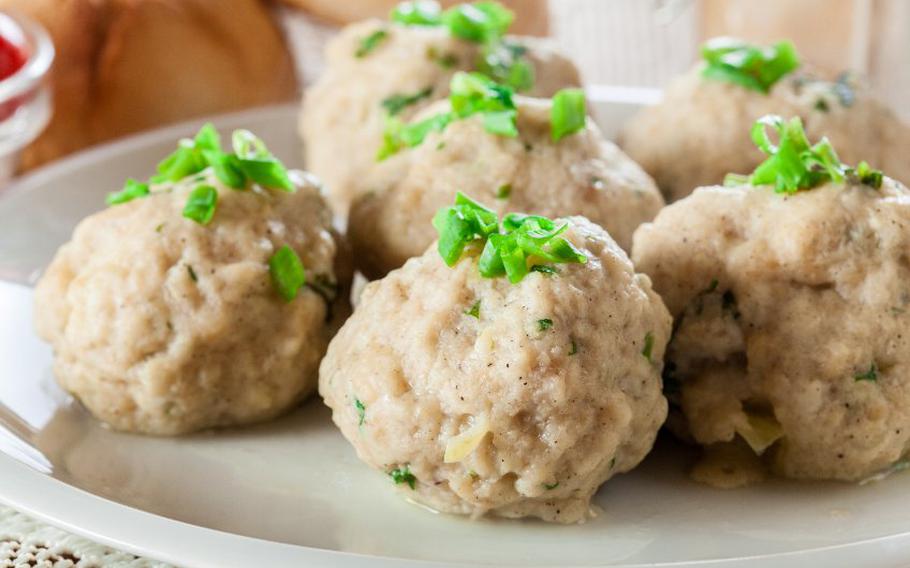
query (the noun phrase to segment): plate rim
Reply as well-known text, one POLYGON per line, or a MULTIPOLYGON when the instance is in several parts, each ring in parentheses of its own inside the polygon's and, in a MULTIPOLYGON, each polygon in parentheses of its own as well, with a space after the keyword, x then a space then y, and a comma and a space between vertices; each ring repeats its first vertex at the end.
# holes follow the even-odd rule
MULTIPOLYGON (((377 568, 412 567, 461 568, 483 564, 454 563, 360 554, 266 540, 191 524, 118 503, 91 493, 39 472, 0 451, 0 503, 54 526, 96 542, 144 557, 181 566, 222 568, 256 565, 304 565, 317 567, 352 568, 368 565, 377 568)), ((101 162, 152 145, 183 136, 209 121, 219 128, 229 128, 275 116, 296 116, 299 105, 295 102, 263 106, 241 111, 197 118, 116 139, 81 151, 27 173, 0 190, 0 202, 25 193, 34 187, 91 163, 101 162)), ((608 565, 620 568, 664 567, 669 568, 734 566, 738 568, 769 566, 803 568, 807 562, 824 560, 828 566, 852 566, 861 561, 868 564, 871 555, 877 564, 883 566, 906 560, 910 553, 910 529, 905 532, 853 542, 786 552, 731 558, 661 563, 608 565)), ((625 103, 629 101, 610 101, 604 94, 589 88, 589 96, 597 102, 625 103)))

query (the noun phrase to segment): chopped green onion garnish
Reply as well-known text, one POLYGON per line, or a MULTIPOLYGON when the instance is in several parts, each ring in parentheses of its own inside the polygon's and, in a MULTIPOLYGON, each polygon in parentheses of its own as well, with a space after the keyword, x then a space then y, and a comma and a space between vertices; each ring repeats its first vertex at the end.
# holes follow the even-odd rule
POLYGON ((480 300, 477 300, 470 309, 464 312, 467 315, 479 319, 480 314, 481 302, 480 300))
POLYGON ((860 183, 877 189, 881 186, 883 174, 863 162, 855 169, 841 162, 827 138, 823 138, 811 147, 799 116, 786 121, 781 116, 767 115, 760 118, 754 125, 751 133, 754 143, 769 157, 749 176, 730 174, 725 178, 725 185, 739 185, 747 183, 754 185, 774 184, 776 192, 791 194, 800 190, 809 189, 828 182, 843 182, 860 183), (768 126, 776 131, 779 139, 777 146, 772 142, 767 131, 768 126))
POLYGON ((443 24, 447 26, 452 35, 459 38, 479 43, 487 42, 498 38, 505 34, 514 19, 514 14, 498 2, 485 1, 468 4, 461 4, 454 6, 443 13, 441 19, 443 24))
POLYGON ((216 189, 209 185, 199 185, 191 191, 189 195, 183 210, 183 217, 190 219, 202 225, 208 224, 212 219, 214 215, 218 198, 218 194, 216 189))
POLYGON ((528 50, 525 46, 506 40, 490 42, 484 47, 481 58, 478 64, 478 71, 490 77, 499 83, 506 85, 518 92, 530 90, 534 86, 535 76, 534 68, 526 56, 528 50))
MULTIPOLYGON (((239 129, 233 133, 233 154, 222 151, 220 136, 212 124, 205 124, 193 139, 184 139, 179 142, 177 150, 160 162, 157 168, 158 174, 152 177, 151 183, 176 182, 195 175, 200 183, 207 178, 199 173, 210 167, 218 179, 227 186, 236 189, 245 190, 249 181, 266 188, 294 191, 295 187, 282 163, 270 153, 262 141, 249 131, 239 129)), ((123 191, 108 195, 107 202, 111 205, 122 203, 150 194, 148 185, 129 179, 123 191)))
POLYGON ((549 329, 553 326, 553 320, 546 318, 544 319, 537 320, 538 328, 539 331, 545 331, 549 329))
POLYGON ((438 2, 425 0, 419 0, 415 1, 401 2, 391 11, 390 20, 394 22, 406 25, 429 26, 437 26, 442 24, 442 20, 441 16, 442 12, 438 2))
POLYGON ((567 222, 557 226, 554 221, 541 216, 510 213, 504 217, 500 228, 496 213, 471 200, 459 192, 456 197, 456 205, 439 209, 432 222, 439 234, 438 251, 447 265, 452 266, 460 259, 467 245, 475 241, 486 241, 478 262, 479 271, 483 277, 507 276, 512 283, 517 283, 536 265, 541 261, 548 263, 585 263, 588 258, 566 239, 558 236, 568 228, 567 222))
POLYGON ((584 128, 586 119, 586 108, 584 91, 580 89, 570 88, 558 91, 552 100, 551 115, 551 134, 552 140, 557 141, 584 128))
POLYGON ((106 198, 106 203, 109 205, 123 204, 137 198, 145 197, 149 195, 149 185, 139 182, 131 178, 126 181, 123 189, 118 192, 109 193, 106 198))
POLYGON ((878 379, 878 370, 876 365, 873 361, 870 366, 869 370, 863 373, 859 373, 854 376, 855 381, 867 381, 876 382, 878 379))
POLYGON ((652 354, 654 343, 654 334, 650 331, 646 333, 644 340, 644 346, 642 350, 642 354, 649 362, 652 361, 652 354))
POLYGON ((381 103, 382 107, 387 111, 390 116, 396 115, 409 106, 413 105, 422 100, 432 95, 433 87, 429 86, 414 93, 409 95, 403 94, 395 94, 384 99, 381 103))
POLYGON ((361 426, 364 424, 366 407, 363 403, 359 398, 355 398, 354 404, 358 417, 358 425, 361 426))
POLYGON ((456 196, 455 205, 443 208, 436 213, 432 222, 439 234, 438 251, 448 266, 453 266, 461 256, 468 243, 478 239, 482 240, 498 230, 498 218, 495 212, 474 201, 459 191, 456 196))
POLYGON ((703 73, 704 77, 738 84, 750 89, 765 93, 781 78, 797 68, 800 62, 794 46, 790 41, 779 42, 769 47, 763 47, 750 44, 731 38, 721 37, 710 40, 704 44, 701 51, 706 64, 703 73))
POLYGON ((283 299, 287 302, 293 301, 296 297, 300 288, 306 284, 306 275, 304 267, 298 255, 291 247, 284 245, 277 250, 270 258, 268 262, 271 279, 275 288, 283 299))
POLYGON ((363 58, 376 49, 388 36, 388 32, 381 29, 373 32, 361 40, 360 44, 355 52, 355 57, 359 58, 363 58))
POLYGON ((486 130, 495 134, 512 137, 517 136, 517 129, 515 123, 517 113, 512 97, 511 89, 497 84, 481 74, 458 72, 452 78, 450 84, 450 101, 453 111, 440 113, 410 124, 405 124, 391 116, 387 117, 383 138, 383 142, 375 158, 380 161, 396 153, 406 147, 413 147, 420 144, 431 131, 443 131, 454 119, 463 119, 479 112, 483 117, 486 130))
POLYGON ((405 483, 413 490, 415 486, 417 479, 409 470, 409 465, 406 464, 404 467, 397 468, 389 472, 389 475, 396 485, 403 483, 405 483))

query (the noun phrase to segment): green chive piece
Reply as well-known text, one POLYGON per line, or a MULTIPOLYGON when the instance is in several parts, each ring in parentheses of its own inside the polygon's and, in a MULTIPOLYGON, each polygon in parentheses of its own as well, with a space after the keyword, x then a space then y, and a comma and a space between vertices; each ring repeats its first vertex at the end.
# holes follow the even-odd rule
POLYGON ((496 213, 458 191, 454 205, 440 209, 436 214, 432 222, 439 235, 439 241, 437 247, 441 256, 448 266, 453 266, 459 259, 468 243, 477 239, 484 239, 498 230, 498 219, 496 213))
POLYGON ((363 426, 365 419, 366 406, 364 404, 359 398, 355 398, 354 404, 358 417, 358 426, 363 426))
POLYGON ((406 25, 427 26, 438 26, 442 24, 441 11, 440 5, 436 1, 419 0, 415 1, 401 2, 391 11, 390 20, 394 22, 406 25))
POLYGON ((584 90, 571 88, 558 91, 552 99, 551 116, 551 136, 553 141, 559 141, 564 137, 579 131, 584 128, 586 121, 586 104, 584 90))
MULTIPOLYGON (((420 145, 429 133, 435 131, 443 131, 453 120, 466 118, 478 113, 482 114, 485 129, 494 134, 511 137, 517 136, 516 118, 517 114, 510 89, 497 83, 478 73, 470 73, 458 72, 451 78, 449 99, 452 107, 452 112, 443 112, 410 124, 405 124, 397 118, 391 112, 387 114, 382 143, 375 159, 381 161, 407 147, 414 147, 420 145)), ((398 99, 390 102, 387 98, 389 108, 394 109, 401 103, 398 99)))
POLYGON ((447 265, 452 266, 460 259, 467 244, 473 241, 486 241, 477 264, 482 277, 493 278, 505 275, 513 283, 519 282, 532 270, 546 274, 556 272, 555 268, 538 263, 529 264, 532 258, 548 263, 587 263, 587 256, 560 235, 568 229, 568 223, 557 224, 552 220, 542 216, 511 213, 505 215, 500 226, 496 213, 458 192, 456 199, 456 205, 440 209, 432 221, 439 235, 438 250, 447 265))
POLYGON ((869 368, 867 372, 855 374, 854 377, 855 381, 865 381, 876 382, 878 379, 878 369, 875 362, 871 363, 869 368))
POLYGON ((490 77, 497 82, 505 85, 518 92, 524 92, 533 88, 535 81, 535 74, 534 67, 527 58, 527 48, 520 44, 506 40, 489 42, 484 46, 477 70, 490 77))
POLYGON ((355 58, 363 58, 374 51, 382 42, 386 40, 388 36, 388 31, 380 29, 373 32, 361 40, 360 44, 355 52, 355 58))
POLYGON ((538 326, 538 331, 545 331, 553 327, 553 321, 550 319, 540 319, 536 321, 538 326))
POLYGON ((865 162, 861 162, 857 168, 852 168, 841 162, 829 140, 823 137, 819 142, 810 146, 800 118, 796 116, 788 121, 777 115, 766 115, 757 120, 750 131, 754 144, 769 157, 758 166, 750 176, 728 174, 724 185, 774 185, 776 192, 790 194, 813 188, 828 182, 840 183, 845 182, 862 184, 878 189, 881 185, 884 176, 881 171, 874 170, 865 162), (769 128, 777 133, 778 143, 772 142, 768 132, 769 128))
POLYGON ((137 180, 130 178, 125 183, 124 187, 121 191, 109 193, 106 198, 107 205, 116 205, 126 203, 134 199, 148 196, 150 192, 147 184, 139 182, 137 180))
POLYGON ((721 37, 710 40, 703 45, 701 51, 706 64, 702 74, 707 78, 736 84, 766 94, 777 81, 800 66, 800 61, 793 44, 788 41, 779 42, 769 47, 763 47, 750 44, 731 38, 721 37))
POLYGON ((183 217, 190 219, 202 225, 207 225, 213 218, 216 208, 218 197, 217 191, 213 186, 207 185, 199 185, 190 192, 182 213, 183 217))
POLYGON ((407 463, 405 466, 391 470, 389 474, 395 484, 398 485, 402 483, 406 483, 414 491, 417 479, 411 472, 407 463))
POLYGON ((480 315, 481 301, 477 300, 470 309, 464 312, 467 315, 474 318, 479 319, 480 315))
POLYGON ((482 1, 469 4, 457 5, 445 11, 442 15, 442 23, 448 27, 451 34, 456 37, 470 41, 481 43, 496 39, 505 34, 514 19, 514 14, 498 2, 482 1))
POLYGON ((306 283, 306 273, 302 262, 296 252, 289 246, 283 244, 270 258, 268 263, 271 279, 276 290, 287 303, 295 299, 299 291, 306 283))
POLYGON ((390 116, 394 116, 398 114, 406 108, 415 104, 431 96, 433 89, 431 85, 412 94, 398 94, 392 95, 386 98, 381 102, 381 106, 387 111, 390 116))
POLYGON ((641 352, 644 357, 650 362, 652 362, 652 353, 655 339, 653 333, 649 331, 646 334, 644 340, 644 346, 641 352))

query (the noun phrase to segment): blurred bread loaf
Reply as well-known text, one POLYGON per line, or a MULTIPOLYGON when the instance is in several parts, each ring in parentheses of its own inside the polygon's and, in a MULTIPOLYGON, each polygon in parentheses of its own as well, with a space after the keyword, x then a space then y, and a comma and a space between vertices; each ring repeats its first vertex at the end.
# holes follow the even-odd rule
POLYGON ((0 9, 19 11, 41 22, 49 30, 58 51, 52 75, 55 114, 47 130, 23 154, 21 168, 26 170, 87 146, 108 139, 205 114, 217 113, 293 99, 298 91, 292 58, 278 23, 274 19, 266 2, 253 0, 0 0, 0 9))

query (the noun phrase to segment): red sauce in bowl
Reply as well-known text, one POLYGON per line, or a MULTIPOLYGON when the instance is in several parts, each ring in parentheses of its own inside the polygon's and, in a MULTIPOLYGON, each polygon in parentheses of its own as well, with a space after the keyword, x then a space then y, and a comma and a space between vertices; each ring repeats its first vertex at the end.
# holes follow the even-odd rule
MULTIPOLYGON (((13 75, 23 67, 27 60, 27 55, 23 49, 6 38, 0 35, 0 81, 4 80, 13 75)), ((0 121, 6 120, 19 108, 28 97, 19 96, 1 103, 0 104, 0 121)))
POLYGON ((23 67, 27 59, 26 55, 20 47, 14 44, 4 37, 0 35, 0 80, 6 79, 23 67))

